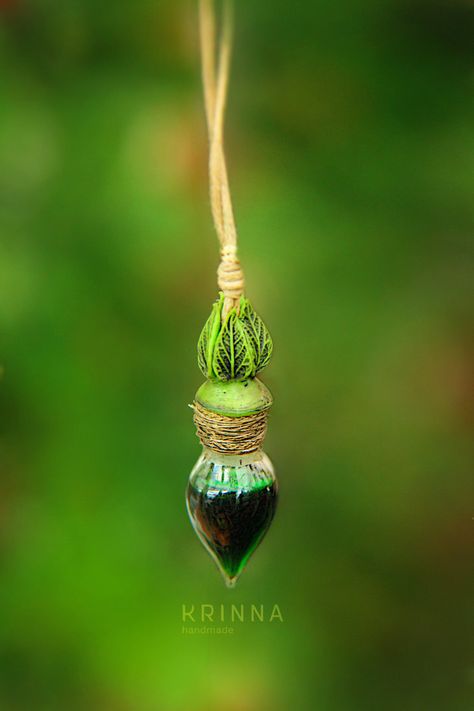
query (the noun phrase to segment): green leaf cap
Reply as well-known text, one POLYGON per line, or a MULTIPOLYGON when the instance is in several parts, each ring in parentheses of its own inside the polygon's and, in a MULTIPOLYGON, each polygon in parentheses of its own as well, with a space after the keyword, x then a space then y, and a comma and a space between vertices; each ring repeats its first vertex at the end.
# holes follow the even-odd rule
POLYGON ((268 330, 262 320, 254 310, 247 298, 241 296, 238 314, 235 308, 230 311, 222 323, 222 312, 224 297, 222 293, 214 304, 210 315, 201 333, 198 343, 198 361, 199 367, 204 376, 212 380, 226 381, 233 380, 242 381, 253 377, 267 366, 272 355, 273 347, 272 340, 268 330))

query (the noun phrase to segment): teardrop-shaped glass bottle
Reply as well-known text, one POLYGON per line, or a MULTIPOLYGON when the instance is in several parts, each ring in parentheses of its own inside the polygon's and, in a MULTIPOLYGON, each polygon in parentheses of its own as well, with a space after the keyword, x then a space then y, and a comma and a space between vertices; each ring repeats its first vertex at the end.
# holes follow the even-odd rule
POLYGON ((278 486, 270 459, 262 450, 244 455, 223 455, 205 447, 190 476, 186 496, 188 512, 195 531, 217 564, 228 587, 233 587, 237 581, 248 560, 263 538, 271 523, 276 509, 278 486))

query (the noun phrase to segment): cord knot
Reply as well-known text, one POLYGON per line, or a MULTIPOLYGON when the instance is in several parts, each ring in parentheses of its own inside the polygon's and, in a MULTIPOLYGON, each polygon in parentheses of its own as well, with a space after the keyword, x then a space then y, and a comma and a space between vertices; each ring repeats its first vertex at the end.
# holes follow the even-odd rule
POLYGON ((219 289, 223 292, 226 302, 230 302, 230 307, 234 306, 238 306, 238 302, 244 291, 244 278, 243 273, 237 253, 237 247, 234 245, 225 245, 221 251, 221 260, 217 272, 219 289))

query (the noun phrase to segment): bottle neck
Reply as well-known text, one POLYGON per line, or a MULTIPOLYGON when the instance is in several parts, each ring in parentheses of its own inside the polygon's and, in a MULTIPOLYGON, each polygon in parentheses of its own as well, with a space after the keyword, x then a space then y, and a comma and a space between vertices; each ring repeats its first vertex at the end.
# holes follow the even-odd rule
POLYGON ((227 466, 243 466, 261 461, 265 455, 264 454, 262 448, 248 454, 225 454, 213 450, 205 446, 203 448, 203 457, 208 460, 216 464, 221 464, 227 466))

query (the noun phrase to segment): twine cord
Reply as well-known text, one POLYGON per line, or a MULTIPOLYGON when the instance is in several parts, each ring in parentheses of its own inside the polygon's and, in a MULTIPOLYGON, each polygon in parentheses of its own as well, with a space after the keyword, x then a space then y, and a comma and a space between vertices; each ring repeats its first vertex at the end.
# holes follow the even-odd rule
POLYGON ((237 254, 237 233, 230 191, 224 147, 224 122, 228 90, 233 28, 232 0, 224 0, 223 7, 219 47, 216 42, 216 16, 214 0, 201 0, 199 5, 202 70, 207 122, 209 138, 209 169, 211 209, 214 223, 221 247, 221 257, 217 273, 219 289, 224 293, 224 304, 222 314, 224 320, 232 308, 239 309, 239 302, 244 290, 244 277, 237 254))
POLYGON ((263 410, 251 415, 236 417, 230 417, 218 414, 204 408, 199 403, 195 402, 192 406, 194 413, 194 420, 197 435, 203 445, 216 452, 223 454, 248 454, 259 450, 265 438, 267 428, 268 410, 263 410))

